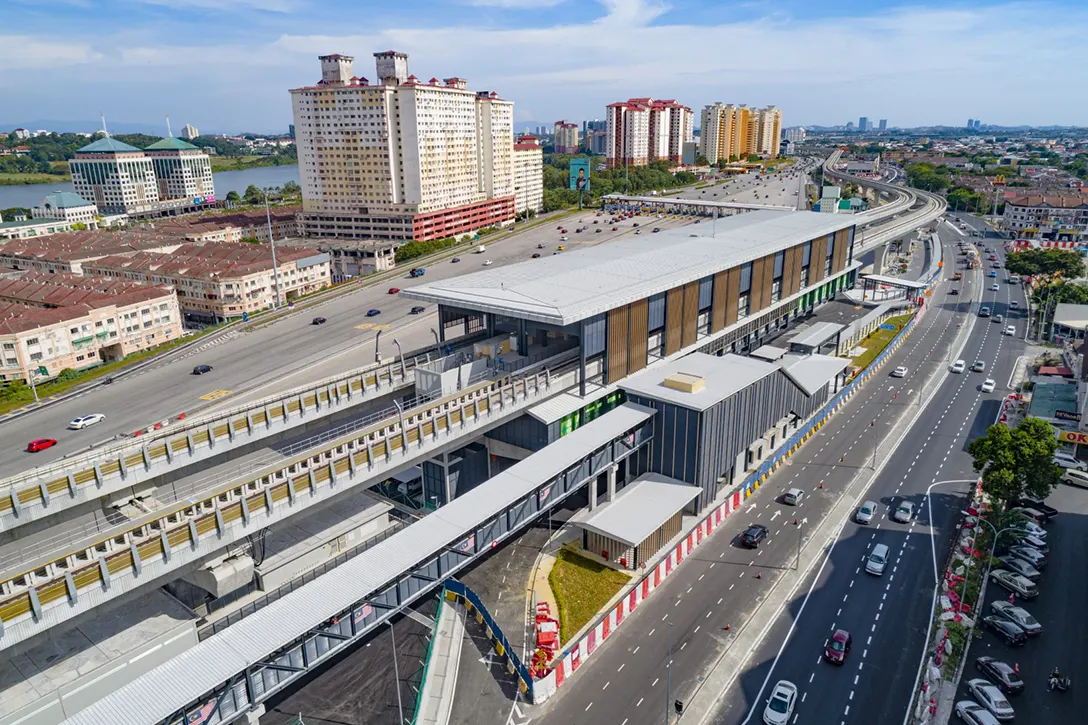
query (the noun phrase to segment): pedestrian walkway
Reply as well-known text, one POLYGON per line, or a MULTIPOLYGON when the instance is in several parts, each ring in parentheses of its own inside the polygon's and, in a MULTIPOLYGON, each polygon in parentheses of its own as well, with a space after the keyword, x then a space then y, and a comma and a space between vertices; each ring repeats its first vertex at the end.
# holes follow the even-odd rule
POLYGON ((434 630, 421 689, 418 714, 414 721, 418 725, 446 725, 449 721, 453 706, 465 630, 465 610, 451 602, 443 602, 434 630))

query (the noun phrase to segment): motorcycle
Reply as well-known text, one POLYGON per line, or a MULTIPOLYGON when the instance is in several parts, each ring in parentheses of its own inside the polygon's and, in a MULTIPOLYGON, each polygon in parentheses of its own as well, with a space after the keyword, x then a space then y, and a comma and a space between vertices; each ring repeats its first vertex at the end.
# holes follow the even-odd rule
POLYGON ((1049 689, 1051 691, 1057 690, 1060 692, 1066 692, 1071 686, 1071 678, 1066 675, 1058 677, 1051 676, 1049 679, 1049 689))

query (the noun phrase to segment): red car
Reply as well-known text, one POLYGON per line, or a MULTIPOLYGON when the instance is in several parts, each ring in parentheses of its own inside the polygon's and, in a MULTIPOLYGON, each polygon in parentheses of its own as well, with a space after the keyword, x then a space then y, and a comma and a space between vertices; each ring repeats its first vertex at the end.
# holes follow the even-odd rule
POLYGON ((393 288, 389 288, 388 293, 389 294, 397 294, 401 291, 400 288, 392 287, 393 288))
POLYGON ((824 659, 830 663, 837 664, 844 664, 851 647, 852 639, 850 634, 846 630, 838 629, 834 633, 825 646, 824 659))
POLYGON ((55 439, 43 438, 41 439, 36 439, 29 442, 26 448, 27 452, 36 453, 56 445, 57 441, 55 439))

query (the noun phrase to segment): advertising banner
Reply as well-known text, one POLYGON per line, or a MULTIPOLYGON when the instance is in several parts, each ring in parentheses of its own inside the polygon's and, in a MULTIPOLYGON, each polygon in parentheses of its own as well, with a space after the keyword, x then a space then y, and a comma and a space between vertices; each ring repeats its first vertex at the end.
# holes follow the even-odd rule
POLYGON ((577 191, 590 192, 590 159, 587 157, 575 157, 570 160, 569 179, 569 189, 577 191))

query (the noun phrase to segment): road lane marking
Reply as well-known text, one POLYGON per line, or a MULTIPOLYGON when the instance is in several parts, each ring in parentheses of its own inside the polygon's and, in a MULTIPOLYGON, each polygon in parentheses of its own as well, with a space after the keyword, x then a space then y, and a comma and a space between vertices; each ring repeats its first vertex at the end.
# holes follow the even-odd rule
POLYGON ((207 401, 214 401, 231 395, 233 391, 224 389, 211 391, 203 395, 199 396, 199 399, 207 401))

